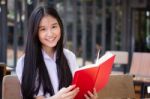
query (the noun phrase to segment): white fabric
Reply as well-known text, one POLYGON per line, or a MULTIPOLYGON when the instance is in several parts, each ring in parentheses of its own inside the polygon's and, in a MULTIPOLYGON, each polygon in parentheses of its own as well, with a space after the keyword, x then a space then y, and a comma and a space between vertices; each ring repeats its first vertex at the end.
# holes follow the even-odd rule
POLYGON ((150 86, 148 86, 147 89, 148 94, 150 94, 150 86))
MULTIPOLYGON (((47 55, 47 53, 43 50, 42 49, 42 53, 44 57, 44 61, 45 63, 50 77, 54 90, 55 93, 58 92, 58 81, 57 70, 55 60, 56 62, 56 53, 54 53, 54 59, 53 59, 47 55)), ((68 61, 69 66, 71 70, 72 74, 74 74, 74 72, 78 67, 76 60, 76 58, 74 54, 70 51, 66 49, 64 49, 64 54, 66 57, 68 61)), ((16 73, 20 81, 21 84, 22 74, 24 63, 24 56, 23 56, 20 58, 19 59, 17 63, 16 69, 16 73)), ((39 96, 43 95, 42 88, 43 87, 41 87, 37 96, 39 96)), ((46 95, 46 97, 48 97, 51 95, 46 95)))

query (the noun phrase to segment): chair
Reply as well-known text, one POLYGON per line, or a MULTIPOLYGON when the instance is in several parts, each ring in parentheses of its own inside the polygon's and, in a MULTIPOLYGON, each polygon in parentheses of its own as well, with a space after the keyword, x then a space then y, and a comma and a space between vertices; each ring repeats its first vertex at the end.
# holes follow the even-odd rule
POLYGON ((133 55, 131 64, 130 73, 131 74, 132 74, 136 77, 141 77, 144 78, 142 77, 149 78, 150 76, 150 71, 149 73, 150 69, 149 71, 150 65, 150 53, 142 53, 134 52, 133 55))
POLYGON ((131 99, 135 98, 135 95, 133 81, 133 77, 130 75, 110 75, 110 78, 108 84, 103 88, 105 89, 103 89, 98 93, 99 99, 125 99, 129 98, 131 99))
POLYGON ((0 73, 2 74, 0 74, 3 78, 3 76, 11 74, 11 70, 12 72, 13 68, 9 67, 4 63, 1 63, 0 61, 0 73))
POLYGON ((126 71, 126 67, 128 64, 128 52, 126 51, 108 51, 106 52, 110 52, 114 54, 115 55, 116 55, 114 62, 115 65, 123 65, 124 67, 123 66, 124 69, 124 73, 128 72, 126 71))
POLYGON ((5 76, 4 76, 2 84, 2 99, 22 99, 21 94, 20 87, 20 83, 16 75, 7 75, 5 76))
POLYGON ((144 53, 138 52, 134 52, 133 55, 131 64, 130 71, 129 73, 134 76, 134 80, 133 78, 135 86, 140 85, 141 87, 141 98, 144 98, 145 93, 145 89, 148 88, 146 87, 150 85, 150 53, 144 53))
MULTIPOLYGON (((134 90, 133 89, 133 85, 132 76, 126 75, 111 75, 108 83, 105 88, 101 90, 98 94, 99 98, 106 99, 115 99, 126 98, 124 99, 129 98, 135 98, 134 90)), ((18 79, 16 75, 6 75, 8 76, 4 76, 3 81, 2 98, 3 99, 22 99, 21 94, 20 88, 20 84, 18 79)))
POLYGON ((4 75, 5 77, 6 74, 6 65, 1 63, 0 64, 0 81, 2 81, 4 75))
POLYGON ((5 63, 0 62, 0 96, 1 98, 2 90, 2 80, 5 75, 11 74, 12 68, 8 67, 5 63))

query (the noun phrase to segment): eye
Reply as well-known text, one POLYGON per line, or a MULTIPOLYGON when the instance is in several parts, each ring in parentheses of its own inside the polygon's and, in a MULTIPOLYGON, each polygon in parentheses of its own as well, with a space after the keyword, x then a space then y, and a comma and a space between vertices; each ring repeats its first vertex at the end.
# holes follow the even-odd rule
POLYGON ((53 28, 57 28, 57 26, 55 25, 53 26, 51 27, 53 28))
POLYGON ((43 28, 40 28, 39 31, 45 31, 47 29, 43 28))

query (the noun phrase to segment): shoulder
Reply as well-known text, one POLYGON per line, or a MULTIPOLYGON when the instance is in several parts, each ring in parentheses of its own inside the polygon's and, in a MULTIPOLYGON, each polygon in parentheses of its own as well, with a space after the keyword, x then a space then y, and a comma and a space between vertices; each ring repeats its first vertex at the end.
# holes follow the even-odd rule
POLYGON ((62 50, 64 51, 64 55, 66 56, 69 66, 72 72, 73 75, 75 71, 78 67, 78 64, 77 63, 75 54, 71 51, 67 49, 62 50))
POLYGON ((22 73, 24 64, 24 58, 25 56, 24 55, 20 57, 17 62, 16 69, 16 74, 21 82, 22 73))
POLYGON ((64 48, 63 50, 64 54, 67 58, 70 57, 76 57, 74 53, 73 52, 69 50, 64 48))
POLYGON ((22 56, 18 59, 16 67, 16 71, 21 68, 23 67, 24 63, 24 58, 25 56, 24 55, 22 56))

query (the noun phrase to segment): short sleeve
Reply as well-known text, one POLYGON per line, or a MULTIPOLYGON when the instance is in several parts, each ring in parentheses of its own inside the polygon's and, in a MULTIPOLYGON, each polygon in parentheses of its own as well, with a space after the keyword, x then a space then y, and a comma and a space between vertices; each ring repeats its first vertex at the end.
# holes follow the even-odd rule
POLYGON ((17 62, 16 69, 16 74, 21 84, 22 76, 23 69, 24 63, 24 56, 23 56, 19 58, 17 62))
POLYGON ((74 75, 75 70, 79 68, 79 66, 78 66, 75 54, 67 49, 64 49, 64 53, 68 61, 69 66, 73 75, 74 75))

